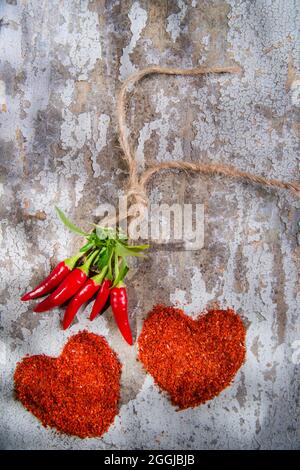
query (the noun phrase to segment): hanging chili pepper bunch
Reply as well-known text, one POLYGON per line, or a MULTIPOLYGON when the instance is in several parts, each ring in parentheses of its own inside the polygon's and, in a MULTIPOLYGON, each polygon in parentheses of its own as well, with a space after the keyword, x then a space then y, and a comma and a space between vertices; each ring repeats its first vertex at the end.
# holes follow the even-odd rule
POLYGON ((50 310, 69 301, 63 319, 63 328, 65 329, 69 327, 80 307, 97 293, 90 316, 90 320, 94 320, 107 306, 110 301, 116 323, 124 339, 131 345, 133 344, 132 336, 128 316, 128 302, 124 279, 129 269, 126 260, 127 256, 141 256, 143 251, 149 248, 149 245, 132 246, 128 244, 128 237, 119 229, 105 228, 95 225, 91 233, 86 233, 72 223, 59 208, 56 208, 58 214, 63 223, 72 231, 86 238, 87 242, 75 256, 61 261, 43 281, 34 289, 21 297, 22 301, 32 300, 50 294, 34 308, 34 312, 42 312, 50 310))

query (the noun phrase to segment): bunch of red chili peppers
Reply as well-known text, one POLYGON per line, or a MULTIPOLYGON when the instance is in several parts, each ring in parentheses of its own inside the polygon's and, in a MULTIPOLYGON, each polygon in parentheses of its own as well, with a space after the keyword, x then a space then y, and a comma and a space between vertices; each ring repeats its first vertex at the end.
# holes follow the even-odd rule
POLYGON ((116 323, 124 339, 132 346, 133 342, 128 315, 128 303, 126 289, 123 281, 129 269, 126 262, 126 256, 141 256, 142 251, 150 247, 146 245, 132 246, 128 244, 128 239, 121 231, 108 228, 103 228, 96 225, 91 233, 84 232, 73 224, 63 213, 60 209, 56 208, 59 216, 65 225, 74 232, 87 238, 87 242, 76 255, 61 262, 54 268, 47 278, 40 283, 35 289, 23 295, 21 301, 28 301, 50 294, 34 308, 34 312, 44 312, 70 301, 66 309, 63 321, 64 330, 69 327, 80 307, 97 293, 90 316, 90 320, 94 320, 96 316, 105 310, 110 302, 116 323))

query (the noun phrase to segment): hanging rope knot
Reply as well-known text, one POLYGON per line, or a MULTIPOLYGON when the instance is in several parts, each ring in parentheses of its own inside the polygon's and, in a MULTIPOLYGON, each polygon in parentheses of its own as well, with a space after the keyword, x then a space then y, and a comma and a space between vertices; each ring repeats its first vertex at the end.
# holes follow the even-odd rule
POLYGON ((141 204, 146 207, 147 207, 148 203, 148 197, 144 186, 138 182, 133 185, 131 185, 126 194, 129 200, 133 203, 141 204))
POLYGON ((209 67, 201 66, 197 68, 190 69, 168 68, 157 66, 150 66, 131 75, 125 80, 120 90, 117 102, 117 115, 119 126, 119 136, 120 144, 124 153, 124 158, 128 166, 129 172, 129 181, 127 195, 130 200, 131 205, 138 204, 141 206, 139 212, 144 214, 148 203, 148 199, 146 191, 146 186, 150 178, 157 172, 168 169, 175 169, 183 171, 191 171, 201 173, 207 175, 219 175, 228 177, 233 179, 246 181, 250 183, 259 184, 265 187, 274 187, 288 190, 299 195, 300 187, 299 183, 287 182, 276 179, 272 179, 246 172, 232 166, 219 163, 196 163, 181 161, 173 161, 154 164, 138 176, 136 159, 130 145, 126 125, 126 102, 128 90, 132 89, 133 85, 145 77, 152 74, 159 74, 189 76, 196 76, 211 73, 240 73, 241 69, 235 66, 231 67, 215 66, 209 67))

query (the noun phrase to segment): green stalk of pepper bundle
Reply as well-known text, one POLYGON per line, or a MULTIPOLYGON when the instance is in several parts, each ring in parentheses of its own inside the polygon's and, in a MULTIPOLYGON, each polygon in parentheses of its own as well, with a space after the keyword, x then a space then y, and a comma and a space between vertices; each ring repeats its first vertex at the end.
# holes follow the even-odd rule
POLYGON ((116 323, 124 339, 131 345, 133 344, 132 334, 129 321, 127 292, 124 283, 124 279, 129 269, 126 260, 128 256, 142 256, 142 252, 150 247, 148 245, 130 246, 127 237, 119 230, 115 230, 94 225, 92 232, 88 233, 83 231, 72 223, 60 209, 56 208, 59 216, 63 223, 71 230, 77 234, 86 237, 87 241, 76 255, 58 264, 45 280, 40 283, 36 288, 22 296, 21 300, 25 301, 32 300, 50 293, 51 294, 34 308, 34 312, 44 312, 59 306, 70 300, 64 315, 63 324, 64 329, 69 327, 79 309, 83 304, 91 299, 97 294, 90 316, 90 320, 94 320, 106 307, 109 300, 116 323), (85 258, 83 263, 80 258, 85 258))

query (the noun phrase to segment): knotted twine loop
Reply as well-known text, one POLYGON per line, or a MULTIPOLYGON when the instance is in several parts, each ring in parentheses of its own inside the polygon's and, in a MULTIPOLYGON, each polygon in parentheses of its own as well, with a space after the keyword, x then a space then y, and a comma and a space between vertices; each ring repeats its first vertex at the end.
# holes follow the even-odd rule
MULTIPOLYGON (((192 69, 170 68, 155 66, 150 66, 131 75, 124 81, 119 93, 117 101, 117 114, 119 129, 119 140, 124 154, 123 156, 128 166, 129 174, 128 185, 126 194, 132 206, 137 205, 140 214, 144 214, 148 204, 148 198, 146 188, 147 183, 153 175, 163 170, 171 169, 187 171, 205 174, 210 176, 215 175, 219 175, 231 178, 237 180, 244 180, 250 183, 262 185, 262 186, 288 190, 298 195, 300 192, 300 185, 296 183, 288 182, 276 179, 271 179, 244 171, 230 165, 218 163, 196 163, 181 161, 173 161, 156 164, 151 166, 138 176, 137 165, 134 153, 129 142, 126 124, 126 109, 128 93, 129 89, 135 84, 146 76, 154 74, 176 75, 187 76, 195 76, 213 73, 219 74, 224 73, 236 74, 241 72, 240 68, 236 66, 231 66, 225 67, 219 66, 191 68, 192 69)), ((120 213, 118 219, 120 221, 129 216, 120 213)))

